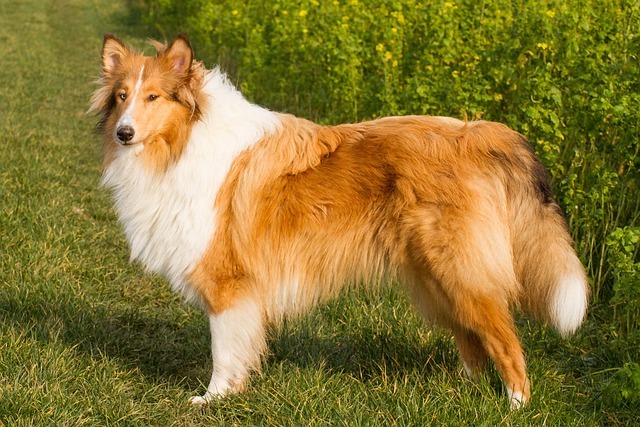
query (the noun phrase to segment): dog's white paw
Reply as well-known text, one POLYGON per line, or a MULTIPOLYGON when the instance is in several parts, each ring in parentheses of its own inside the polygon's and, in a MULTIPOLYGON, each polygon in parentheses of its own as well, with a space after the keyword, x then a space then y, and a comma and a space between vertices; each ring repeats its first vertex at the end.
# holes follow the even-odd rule
POLYGON ((189 399, 189 403, 194 406, 202 406, 208 404, 210 400, 209 400, 204 396, 194 396, 189 399))
POLYGON ((508 391, 510 400, 510 406, 512 410, 518 410, 524 407, 526 403, 526 399, 521 392, 513 392, 509 389, 508 391))
POLYGON ((200 396, 194 396, 189 399, 189 402, 194 406, 202 406, 210 403, 214 400, 218 399, 223 396, 211 393, 207 391, 204 395, 200 396))
POLYGON ((204 395, 200 396, 194 396, 189 399, 189 401, 192 405, 197 406, 205 405, 217 400, 224 398, 228 394, 216 391, 207 390, 204 395))

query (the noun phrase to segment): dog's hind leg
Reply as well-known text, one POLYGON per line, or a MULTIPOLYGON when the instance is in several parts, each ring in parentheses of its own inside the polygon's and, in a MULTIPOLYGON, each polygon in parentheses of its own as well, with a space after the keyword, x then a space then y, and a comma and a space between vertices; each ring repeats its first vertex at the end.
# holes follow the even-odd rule
MULTIPOLYGON (((456 311, 464 311, 458 321, 467 328, 468 333, 477 336, 476 345, 481 345, 494 362, 500 374, 507 389, 512 408, 519 408, 529 400, 530 394, 530 383, 527 375, 524 355, 522 347, 516 335, 514 322, 507 306, 497 303, 489 296, 475 295, 453 303, 457 306, 456 311)), ((465 360, 468 342, 461 345, 457 338, 457 340, 463 360, 465 360)))
POLYGON ((258 369, 266 346, 263 314, 259 305, 255 300, 245 299, 219 313, 209 313, 209 319, 211 334, 211 344, 213 367, 213 372, 206 393, 202 396, 191 397, 191 403, 197 405, 207 403, 212 400, 242 390, 245 385, 251 371, 258 369))
POLYGON ((475 379, 478 373, 482 372, 486 367, 488 356, 480 338, 477 334, 469 330, 459 327, 453 327, 452 331, 458 348, 465 372, 470 379, 475 379))
POLYGON ((409 289, 409 294, 414 305, 427 321, 452 330, 465 372, 470 379, 474 379, 478 373, 485 369, 488 358, 487 353, 478 335, 472 331, 461 326, 452 314, 452 309, 449 304, 449 297, 443 293, 441 287, 431 275, 423 271, 420 273, 412 275, 409 281, 411 285, 409 289))
POLYGON ((520 407, 529 399, 530 391, 522 347, 516 335, 516 330, 510 307, 518 299, 519 287, 514 271, 508 227, 500 219, 500 213, 488 214, 477 204, 475 210, 464 210, 458 207, 430 207, 417 213, 422 221, 413 218, 407 250, 415 289, 411 293, 416 305, 426 308, 427 316, 453 330, 463 362, 470 371, 482 367, 485 354, 493 360, 506 386, 512 407, 520 407), (419 301, 421 297, 430 301, 419 301))
MULTIPOLYGON (((527 374, 523 350, 515 332, 516 328, 507 304, 500 302, 501 297, 488 293, 478 292, 471 287, 466 291, 460 290, 449 292, 450 286, 443 286, 436 280, 429 278, 415 285, 410 293, 413 301, 427 319, 452 330, 465 371, 469 377, 473 378, 484 369, 489 357, 493 360, 504 382, 512 408, 519 408, 530 399, 530 384, 527 374)), ((461 286, 460 281, 456 286, 461 286)))

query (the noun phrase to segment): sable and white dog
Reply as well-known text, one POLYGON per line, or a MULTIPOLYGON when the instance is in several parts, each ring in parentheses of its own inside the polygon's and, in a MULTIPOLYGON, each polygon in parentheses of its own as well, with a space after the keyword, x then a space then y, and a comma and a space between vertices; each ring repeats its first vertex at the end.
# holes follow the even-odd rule
POLYGON ((205 307, 210 319, 213 372, 206 394, 191 400, 200 404, 243 388, 251 371, 257 369, 266 350, 265 326, 337 293, 346 285, 359 282, 376 283, 387 277, 405 285, 416 307, 427 319, 452 330, 466 371, 472 376, 491 357, 504 381, 512 406, 519 407, 530 398, 530 386, 511 311, 514 307, 552 324, 563 334, 571 333, 581 324, 587 307, 588 287, 584 269, 577 257, 561 211, 552 198, 546 173, 523 136, 498 123, 421 116, 391 117, 355 124, 323 126, 289 115, 277 113, 249 103, 218 69, 208 70, 194 58, 187 36, 178 36, 169 46, 153 41, 158 54, 150 58, 128 48, 110 33, 104 37, 100 86, 92 96, 92 109, 100 114, 100 130, 104 138, 103 184, 112 190, 116 208, 132 250, 131 258, 167 277, 174 289, 205 307))

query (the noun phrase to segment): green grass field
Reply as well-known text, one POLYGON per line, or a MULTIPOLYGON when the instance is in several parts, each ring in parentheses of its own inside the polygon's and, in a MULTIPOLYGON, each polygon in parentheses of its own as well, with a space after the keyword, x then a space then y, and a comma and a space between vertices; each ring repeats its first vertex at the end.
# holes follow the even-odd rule
POLYGON ((524 410, 512 412, 495 370, 473 383, 464 377, 453 341, 447 333, 429 330, 412 312, 404 295, 390 287, 371 292, 356 290, 300 319, 287 321, 282 330, 273 332, 262 373, 254 375, 247 391, 201 408, 188 405, 188 397, 204 391, 210 375, 209 334, 206 318, 199 309, 184 304, 161 278, 145 275, 138 266, 128 264, 128 251, 106 192, 99 188, 100 144, 93 132, 95 118, 85 114, 98 70, 102 33, 109 31, 141 46, 146 36, 123 0, 0 0, 0 282, 0 426, 117 426, 266 425, 273 426, 352 425, 589 426, 634 424, 634 408, 606 405, 601 397, 613 370, 638 352, 625 347, 605 325, 598 310, 576 336, 565 341, 552 331, 526 321, 519 323, 533 387, 532 401, 524 410))

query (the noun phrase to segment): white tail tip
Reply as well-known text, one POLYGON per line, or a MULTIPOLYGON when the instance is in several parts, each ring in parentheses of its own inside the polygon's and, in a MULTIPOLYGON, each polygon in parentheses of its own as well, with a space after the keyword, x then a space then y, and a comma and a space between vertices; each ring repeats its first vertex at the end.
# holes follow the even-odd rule
POLYGON ((551 303, 551 315, 553 323, 560 333, 564 336, 571 334, 580 326, 584 318, 587 308, 588 290, 586 280, 584 275, 572 275, 564 278, 558 285, 555 296, 551 303))

